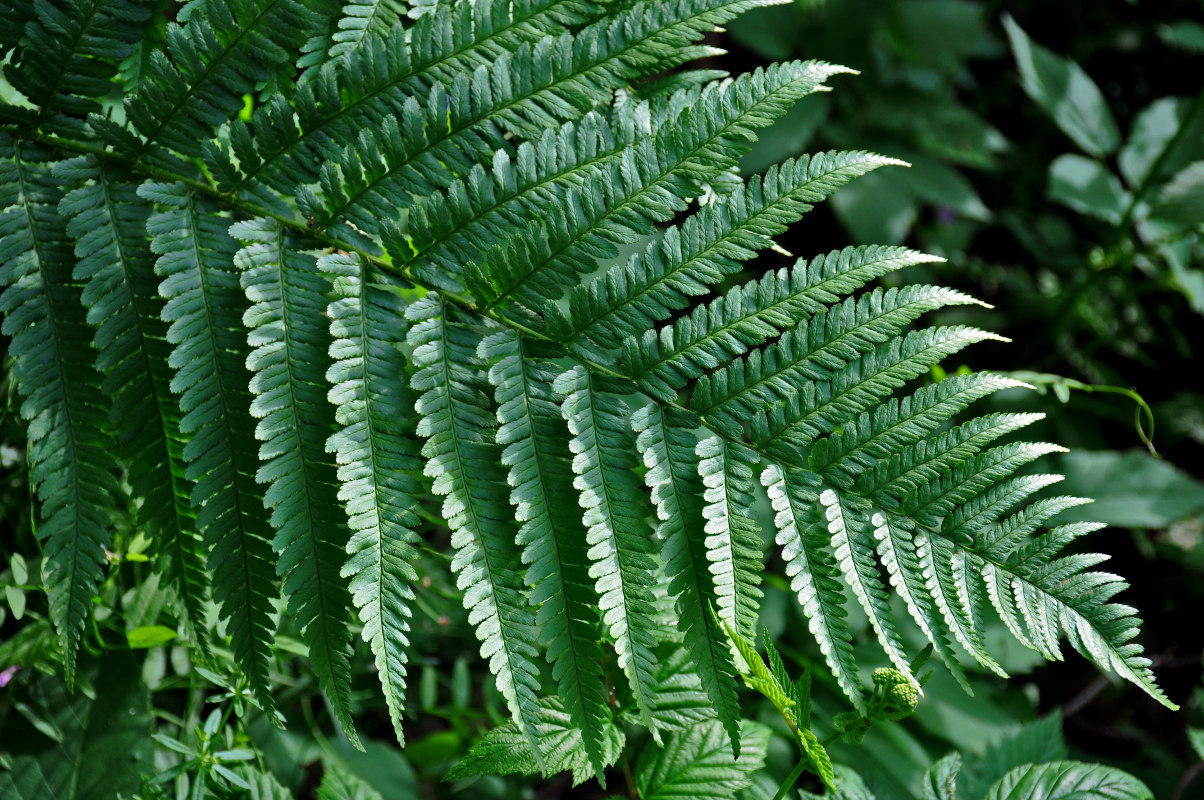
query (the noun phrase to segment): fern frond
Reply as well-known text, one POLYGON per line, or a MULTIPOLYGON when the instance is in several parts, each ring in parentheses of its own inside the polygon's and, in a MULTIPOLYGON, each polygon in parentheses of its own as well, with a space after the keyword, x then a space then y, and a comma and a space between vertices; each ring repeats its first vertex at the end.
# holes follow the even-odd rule
POLYGON ((141 39, 150 11, 139 3, 126 0, 62 0, 54 3, 35 2, 31 4, 32 15, 25 26, 22 46, 12 51, 13 57, 4 67, 4 77, 33 106, 32 110, 0 103, 0 119, 13 120, 33 131, 78 136, 84 132, 83 118, 102 109, 98 100, 109 96, 119 63, 130 54, 132 45, 141 39))
POLYGON ((146 227, 152 209, 139 196, 131 176, 113 165, 87 155, 57 163, 54 176, 69 190, 59 204, 59 214, 67 219, 67 231, 74 240, 77 262, 72 276, 84 283, 81 299, 87 310, 87 320, 95 329, 96 367, 105 376, 101 387, 111 399, 110 415, 128 471, 133 493, 143 501, 136 512, 158 551, 157 566, 174 588, 184 618, 196 633, 202 632, 209 584, 191 500, 193 486, 185 477, 184 441, 181 435, 179 403, 171 391, 170 347, 161 315, 162 304, 146 227))
POLYGON ((903 600, 913 620, 932 644, 936 653, 962 688, 972 694, 969 684, 948 640, 940 612, 924 578, 920 555, 917 550, 914 524, 908 519, 876 512, 871 518, 880 559, 888 574, 892 585, 903 600))
POLYGON ((862 473, 855 484, 858 493, 884 503, 897 502, 910 490, 935 478, 979 453, 986 444, 1044 418, 1044 414, 995 413, 976 418, 940 434, 900 448, 874 468, 862 473))
POLYGON ((978 302, 956 290, 925 286, 908 286, 901 289, 875 290, 858 298, 851 298, 816 315, 785 334, 772 345, 731 363, 699 379, 691 398, 691 408, 723 426, 731 428, 757 410, 795 395, 800 384, 823 381, 879 346, 896 342, 899 329, 923 313, 950 305, 970 304, 978 302))
MULTIPOLYGON (((764 453, 791 462, 801 461, 816 436, 838 429, 846 419, 853 418, 908 381, 922 374, 944 358, 976 342, 1000 337, 974 328, 955 326, 915 331, 893 339, 845 366, 829 378, 804 382, 798 392, 787 395, 762 413, 755 413, 750 424, 753 440, 764 453)), ((733 425, 730 416, 711 416, 711 420, 721 425, 733 425)))
POLYGON ((763 767, 771 736, 771 729, 754 722, 746 721, 741 724, 739 758, 734 758, 726 746, 724 731, 717 723, 705 723, 689 730, 674 732, 663 747, 645 749, 636 767, 636 793, 645 800, 691 800, 732 798, 751 784, 753 774, 763 767))
POLYGON ((326 341, 327 325, 323 320, 329 286, 311 254, 301 252, 301 243, 274 221, 261 219, 233 224, 230 234, 246 244, 234 257, 234 266, 241 271, 241 285, 251 305, 243 314, 251 350, 247 357, 252 401, 250 411, 258 420, 254 435, 260 442, 257 481, 268 486, 263 497, 276 533, 273 546, 278 555, 277 574, 283 577, 289 615, 300 629, 311 662, 338 721, 351 743, 361 748, 351 717, 350 682, 351 632, 348 625, 350 598, 340 575, 349 536, 345 518, 338 511, 335 466, 326 454, 325 441, 334 424, 333 408, 327 401, 324 379, 330 362, 326 341))
POLYGON ((323 34, 313 35, 303 48, 304 55, 298 60, 297 66, 302 70, 302 80, 312 77, 324 63, 338 61, 348 55, 353 55, 369 45, 373 39, 384 39, 401 20, 407 9, 406 0, 350 0, 342 6, 338 19, 328 19, 327 24, 331 29, 323 34))
MULTIPOLYGON (((534 775, 538 773, 549 774, 571 771, 573 786, 578 785, 592 777, 600 777, 585 754, 580 730, 573 725, 559 697, 539 699, 536 721, 538 738, 545 751, 542 762, 538 760, 529 743, 513 720, 492 730, 474 744, 467 754, 447 773, 446 780, 456 780, 477 775, 508 774, 534 775)), ((609 722, 604 731, 602 756, 605 763, 610 764, 618 760, 626 742, 624 730, 609 722)))
POLYGON ((865 469, 872 468, 902 447, 918 441, 938 428, 947 420, 977 400, 1001 390, 1026 386, 1023 382, 986 372, 979 372, 965 375, 952 376, 938 383, 922 387, 902 400, 891 399, 858 416, 827 437, 816 441, 808 457, 809 466, 840 485, 849 485, 865 469))
POLYGON ((631 424, 638 435, 637 446, 646 467, 645 479, 657 509, 657 534, 663 544, 663 558, 670 581, 669 592, 675 599, 678 629, 682 632, 684 646, 721 723, 735 746, 739 741, 740 712, 736 696, 735 667, 725 636, 713 619, 711 610, 718 600, 703 535, 702 488, 695 451, 697 422, 678 411, 650 404, 632 413, 631 424))
POLYGON ((573 437, 568 444, 573 454, 572 465, 589 546, 590 577, 594 578, 604 622, 614 640, 619 664, 626 674, 643 723, 659 743, 661 736, 654 717, 656 620, 652 588, 657 583, 652 532, 644 522, 647 512, 636 471, 635 436, 628 422, 630 411, 617 395, 624 387, 607 385, 607 381, 592 375, 582 367, 575 367, 557 378, 553 388, 565 398, 560 408, 573 437))
POLYGON ((890 608, 887 588, 883 583, 874 555, 876 543, 870 525, 868 504, 857 502, 855 497, 841 494, 829 488, 819 494, 818 500, 822 507, 835 556, 844 579, 864 610, 887 656, 898 671, 911 678, 911 667, 898 632, 894 614, 890 608))
POLYGON ((828 304, 891 270, 934 260, 929 256, 901 248, 863 248, 832 253, 808 262, 801 260, 789 271, 784 269, 738 287, 708 304, 696 306, 692 313, 677 320, 673 325, 646 331, 641 338, 628 338, 622 354, 626 371, 644 390, 661 399, 671 399, 690 381, 818 313, 824 313, 828 304))
POLYGON ((136 93, 126 102, 126 114, 139 139, 133 143, 129 137, 114 133, 110 125, 103 128, 118 151, 133 149, 134 154, 179 169, 179 162, 159 153, 162 147, 188 156, 199 157, 216 130, 244 106, 243 95, 254 91, 256 84, 267 79, 275 66, 289 61, 322 19, 301 0, 207 0, 203 13, 192 13, 183 26, 170 22, 167 31, 167 50, 174 54, 170 61, 163 50, 154 50, 136 93))
POLYGON ((751 490, 756 476, 754 469, 760 459, 756 453, 741 445, 712 436, 697 444, 698 469, 704 488, 705 545, 716 592, 716 613, 739 634, 746 637, 755 637, 761 591, 759 585, 764 563, 760 530, 753 515, 754 499, 751 490))
POLYGON ((347 216, 359 229, 378 234, 381 218, 412 204, 415 198, 449 186, 454 175, 466 176, 474 161, 489 161, 493 151, 507 146, 493 125, 524 138, 537 138, 544 130, 603 107, 613 91, 647 74, 656 64, 664 68, 664 54, 758 2, 640 4, 573 34, 563 33, 520 44, 515 50, 501 52, 473 72, 458 73, 446 83, 432 82, 428 100, 420 104, 411 97, 391 104, 394 110, 376 122, 382 133, 360 130, 356 143, 340 153, 338 174, 323 171, 323 193, 314 216, 324 222, 347 216))
POLYGON ((604 732, 609 719, 607 684, 601 667, 602 652, 597 643, 598 598, 590 588, 589 541, 580 517, 576 514, 570 464, 554 381, 558 371, 551 363, 539 359, 511 332, 494 334, 482 342, 479 352, 490 366, 489 377, 496 390, 499 445, 503 446, 502 463, 509 466, 510 500, 523 524, 516 541, 523 549, 523 562, 529 565, 525 581, 533 588, 529 601, 538 608, 536 623, 546 644, 563 704, 580 733, 592 767, 600 776, 603 768, 604 732))
MULTIPOLYGON (((480 300, 489 308, 512 300, 537 307, 574 284, 586 265, 617 255, 616 245, 633 242, 637 236, 651 233, 650 222, 662 222, 686 207, 685 199, 699 196, 713 183, 721 182, 755 138, 755 131, 773 123, 800 98, 817 90, 824 79, 845 69, 821 62, 786 62, 727 81, 708 84, 699 91, 682 90, 652 108, 653 135, 636 139, 617 161, 603 167, 603 201, 578 204, 590 215, 575 214, 566 224, 547 226, 548 232, 563 231, 562 236, 543 247, 527 251, 543 256, 528 263, 508 263, 506 271, 489 270, 493 280, 480 300), (687 120, 686 124, 660 124, 665 119, 687 120)), ((571 201, 562 207, 577 211, 571 201)))
POLYGON ((443 515, 453 533, 452 544, 456 551, 452 564, 472 624, 476 627, 483 657, 489 659, 490 669, 535 760, 539 759, 537 639, 535 616, 524 596, 520 575, 522 563, 515 545, 515 528, 508 500, 500 450, 494 439, 494 420, 476 354, 481 336, 446 319, 446 301, 431 293, 405 310, 411 325, 407 338, 418 371, 411 377, 411 387, 420 394, 416 407, 420 417, 418 433, 426 439, 421 453, 428 459, 423 472, 434 479, 433 490, 444 497, 443 515))
POLYGON ((339 429, 330 435, 325 448, 335 454, 340 484, 338 496, 344 505, 351 530, 342 577, 350 579, 349 588, 363 626, 362 637, 370 645, 394 728, 400 742, 405 695, 409 621, 414 594, 411 586, 419 580, 414 568, 420 521, 415 512, 422 489, 413 475, 421 470, 421 457, 413 435, 417 422, 406 372, 406 360, 395 342, 402 341, 408 326, 401 298, 393 286, 376 282, 357 256, 334 254, 318 258, 317 266, 336 291, 329 305, 332 363, 326 375, 339 429))
POLYGON ((52 171, 53 155, 35 145, 0 134, 0 310, 5 314, 1 333, 12 338, 8 350, 28 432, 29 483, 40 503, 36 533, 43 551, 42 579, 47 589, 51 619, 58 634, 67 686, 74 687, 77 648, 91 613, 92 599, 103 579, 119 469, 91 344, 92 337, 80 298, 83 287, 72 276, 73 250, 64 219, 56 212, 63 193, 52 171))
POLYGON ((786 565, 786 573, 807 617, 809 627, 840 686, 859 712, 864 713, 866 706, 862 695, 852 648, 852 632, 847 619, 846 598, 839 579, 840 571, 825 534, 827 528, 818 515, 819 483, 808 473, 788 472, 772 462, 762 473, 761 480, 767 491, 775 516, 776 540, 786 565))
MULTIPOLYGON (((223 158, 216 162, 230 172, 230 191, 263 195, 254 188, 258 182, 289 195, 300 185, 317 182, 322 163, 339 157, 349 143, 358 141, 361 131, 382 127, 388 118, 399 117, 403 130, 408 119, 405 108, 415 97, 428 97, 439 85, 451 92, 450 99, 462 99, 453 86, 466 75, 484 74, 480 71, 524 45, 545 40, 594 17, 596 6, 586 0, 531 0, 513 4, 502 0, 489 0, 468 5, 451 2, 440 4, 408 31, 394 25, 384 37, 368 36, 354 52, 348 52, 297 86, 293 106, 285 102, 254 118, 254 133, 242 122, 231 123, 231 144, 239 162, 236 170, 223 158)), ((460 125, 447 121, 448 135, 461 132, 479 120, 460 125)), ((457 109, 454 119, 458 121, 463 110, 457 109)))
MULTIPOLYGON (((881 166, 900 162, 863 152, 842 153, 830 152, 787 161, 751 178, 744 188, 718 197, 678 227, 669 228, 660 242, 649 244, 645 252, 574 290, 570 297, 570 317, 557 332, 560 340, 573 341, 585 336, 605 348, 617 348, 625 337, 642 333, 677 310, 740 268, 740 264, 773 245, 772 239, 826 197, 855 178, 881 166)), ((846 273, 852 261, 882 262, 886 272, 896 266, 890 259, 909 256, 892 248, 848 248, 813 261, 806 275, 816 272, 825 277, 846 273)), ((863 282, 879 275, 869 271, 863 282)))
POLYGON ((1065 448, 1047 443, 1015 443, 994 448, 965 462, 941 477, 911 491, 898 502, 898 509, 922 525, 936 527, 944 516, 1022 466, 1044 455, 1056 452, 1065 452, 1065 448))
POLYGON ((170 325, 166 338, 173 348, 168 364, 176 371, 169 388, 180 397, 180 433, 189 438, 182 454, 188 463, 186 478, 193 484, 192 503, 208 554, 213 593, 237 657, 260 704, 271 709, 268 674, 275 628, 272 605, 278 595, 270 527, 261 492, 254 478, 258 465, 245 356, 247 348, 241 316, 247 304, 232 261, 239 245, 227 233, 230 223, 217 206, 178 184, 147 183, 139 187, 138 194, 163 209, 147 221, 162 296, 166 299, 161 318, 170 325))

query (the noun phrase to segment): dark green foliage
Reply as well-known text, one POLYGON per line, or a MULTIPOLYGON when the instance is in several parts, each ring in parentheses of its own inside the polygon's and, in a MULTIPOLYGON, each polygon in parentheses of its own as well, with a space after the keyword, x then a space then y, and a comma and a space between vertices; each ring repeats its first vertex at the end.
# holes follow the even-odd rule
MULTIPOLYGON (((117 1, 17 10, 29 20, 5 72, 26 103, 5 107, 0 174, 0 297, 28 438, 44 579, 68 677, 103 579, 110 529, 128 514, 148 539, 169 595, 194 630, 199 652, 231 650, 238 667, 229 696, 272 712, 277 649, 305 654, 345 739, 358 747, 352 652, 357 632, 371 648, 392 724, 402 739, 413 610, 438 572, 423 561, 450 530, 450 567, 471 627, 510 716, 451 775, 572 771, 602 781, 622 752, 627 722, 646 727, 654 739, 631 777, 642 798, 728 796, 749 786, 767 751, 768 731, 741 718, 735 677, 751 658, 724 634, 755 635, 770 560, 781 554, 790 586, 839 686, 860 713, 902 714, 917 686, 891 602, 892 589, 948 668, 968 687, 954 642, 982 667, 1004 672, 985 642, 991 607, 1020 641, 1055 659, 1061 639, 1166 703, 1137 644, 1134 611, 1109 601, 1125 584, 1092 568, 1102 557, 1059 553, 1087 527, 1041 527, 1079 499, 1028 500, 1051 480, 1012 476, 1054 445, 996 441, 1038 418, 1013 412, 960 417, 972 402, 1023 383, 983 372, 941 379, 940 361, 994 335, 959 323, 911 329, 923 315, 980 302, 961 291, 928 285, 872 286, 890 272, 941 260, 901 247, 847 247, 759 275, 740 273, 814 205, 871 171, 904 163, 859 149, 797 157, 746 180, 737 169, 759 135, 846 68, 819 61, 784 61, 729 78, 685 66, 714 50, 702 37, 761 0, 646 0, 609 7, 582 0, 441 2, 408 8, 396 4, 226 0, 187 4, 174 19, 117 1), (868 700, 861 690, 847 603, 851 589, 899 679, 868 700), (762 489, 769 495, 778 550, 767 552, 762 489), (215 637, 204 626, 210 593, 221 624, 215 637), (63 66, 57 78, 41 68, 43 54, 63 66)), ((773 646, 769 674, 795 727, 809 724, 809 685, 790 682, 773 646)), ((320 796, 371 796, 370 789, 331 770, 320 796)), ((814 735, 800 743, 829 786, 837 779, 814 735)), ((1164 201, 1191 203, 1190 186, 1164 201)))

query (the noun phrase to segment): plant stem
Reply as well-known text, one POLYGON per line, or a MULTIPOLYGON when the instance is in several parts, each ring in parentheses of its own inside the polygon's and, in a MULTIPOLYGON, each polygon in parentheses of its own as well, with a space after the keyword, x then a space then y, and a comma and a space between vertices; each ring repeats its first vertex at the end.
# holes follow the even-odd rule
POLYGON ((774 800, 783 800, 790 791, 806 769, 808 761, 805 756, 803 756, 788 777, 783 781, 773 799, 774 800))

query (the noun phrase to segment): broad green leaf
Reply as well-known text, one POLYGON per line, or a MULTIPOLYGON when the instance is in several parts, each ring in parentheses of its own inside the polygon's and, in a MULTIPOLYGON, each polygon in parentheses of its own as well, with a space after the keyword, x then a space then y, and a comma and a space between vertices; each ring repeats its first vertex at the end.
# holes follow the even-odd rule
POLYGON ((1204 759, 1204 729, 1196 728, 1188 728, 1188 734, 1189 740, 1194 750, 1200 759, 1204 759))
POLYGON ((1185 167, 1163 186, 1150 211, 1151 216, 1194 227, 1204 227, 1204 161, 1197 161, 1185 167))
POLYGON ((137 660, 129 652, 111 651, 97 664, 90 667, 81 663, 81 674, 93 687, 89 693, 78 686, 74 694, 69 694, 58 676, 40 675, 30 686, 28 702, 46 715, 47 721, 63 734, 59 743, 25 726, 29 723, 11 718, 6 724, 0 751, 11 761, 12 769, 0 773, 0 796, 8 800, 109 800, 120 795, 131 796, 138 790, 142 773, 151 769, 149 698, 137 660))
POLYGON ((176 638, 178 634, 176 630, 168 627, 157 625, 149 625, 135 628, 127 633, 127 643, 131 649, 143 649, 155 647, 165 644, 176 638))
POLYGON ((1120 143, 1120 132, 1102 93, 1098 87, 1077 63, 1056 54, 1031 40, 1008 13, 1003 15, 1003 22, 1021 77, 1024 90, 1080 148, 1092 156, 1102 157, 1115 151, 1120 143))
POLYGON ((1021 766, 1009 772, 991 788, 983 800, 1153 800, 1153 795, 1147 787, 1133 776, 1112 767, 1071 761, 1056 761, 1050 763, 1021 766))
POLYGON ((1159 30, 1159 37, 1168 44, 1195 53, 1204 53, 1204 24, 1190 20, 1180 20, 1163 26, 1159 30))
POLYGON ((1051 199, 1081 213, 1115 224, 1121 221, 1126 209, 1132 202, 1132 195, 1123 188, 1118 178, 1102 163, 1093 159, 1073 154, 1066 154, 1057 158, 1049 167, 1049 179, 1048 194, 1051 199))
POLYGON ((317 791, 317 800, 383 800, 382 795, 362 780, 338 768, 332 768, 327 770, 317 791))
POLYGON ((962 767, 962 760, 960 754, 954 752, 947 755, 934 764, 925 776, 922 786, 924 800, 957 800, 957 789, 959 773, 962 767))
POLYGON ((1009 771, 1019 766, 1049 760, 1059 760, 1067 757, 1067 749, 1062 737, 1062 722, 1060 713, 1052 713, 1037 721, 1025 724, 1011 733, 989 744, 982 755, 966 755, 964 767, 959 777, 959 789, 965 798, 980 798, 986 793, 987 789, 1009 771))
POLYGON ((1079 451, 1059 457, 1059 471, 1066 473, 1066 481, 1058 487, 1068 495, 1099 498, 1095 503, 1063 511, 1056 521, 1097 521, 1120 527, 1139 528, 1163 528, 1172 523, 1204 512, 1204 484, 1165 461, 1157 459, 1143 452, 1079 451))
POLYGON ((1192 113, 1193 100, 1189 98, 1165 97, 1154 101, 1138 113, 1131 126, 1129 136, 1117 156, 1117 167, 1131 189, 1138 187, 1148 180, 1162 180, 1180 170, 1190 162, 1204 156, 1204 115, 1192 113), (1158 164, 1158 173, 1152 176, 1148 173, 1158 164), (1180 134, 1180 128, 1188 124, 1191 128, 1180 134), (1172 150, 1164 155, 1163 151, 1169 146, 1172 150))

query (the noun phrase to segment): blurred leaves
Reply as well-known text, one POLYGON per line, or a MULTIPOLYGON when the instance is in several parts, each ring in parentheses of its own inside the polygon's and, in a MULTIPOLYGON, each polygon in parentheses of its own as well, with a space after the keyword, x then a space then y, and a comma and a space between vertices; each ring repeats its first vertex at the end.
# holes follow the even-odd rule
POLYGON ((1166 528, 1175 522, 1204 512, 1204 484, 1168 463, 1141 452, 1092 452, 1076 451, 1060 456, 1058 469, 1067 475, 1066 481, 1059 486, 1060 491, 1070 495, 1098 498, 1094 503, 1065 511, 1057 518, 1057 522, 1080 521, 1100 521, 1116 527, 1139 528, 1166 528))
POLYGON ((1001 17, 1021 76, 1023 89, 1053 120, 1063 132, 1091 156, 1102 157, 1115 151, 1120 143, 1120 131, 1100 89, 1078 64, 1056 54, 1031 40, 1008 13, 1001 17))
POLYGON ((141 775, 149 768, 150 738, 149 694, 133 654, 116 650, 105 655, 86 672, 91 689, 78 688, 70 695, 59 677, 37 674, 25 690, 9 688, 8 692, 21 691, 23 697, 3 721, 4 736, 0 745, 9 771, 0 772, 0 797, 13 800, 109 800, 121 794, 129 796, 138 790, 141 775))

